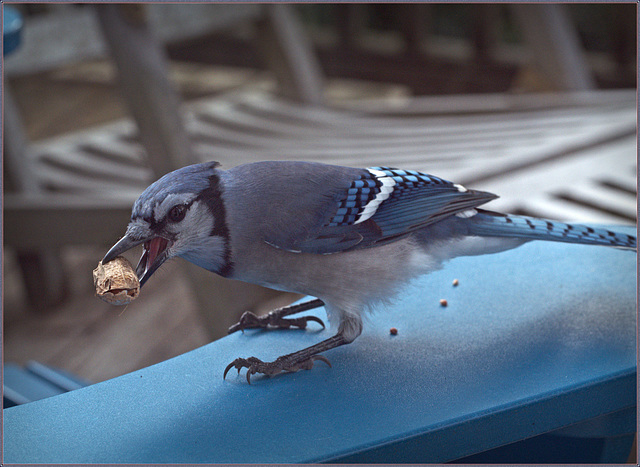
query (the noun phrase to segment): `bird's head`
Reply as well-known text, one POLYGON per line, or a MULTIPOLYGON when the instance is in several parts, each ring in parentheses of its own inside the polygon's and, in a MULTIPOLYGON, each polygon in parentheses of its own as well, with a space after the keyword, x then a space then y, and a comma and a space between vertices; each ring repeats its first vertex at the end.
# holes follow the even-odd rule
POLYGON ((146 189, 136 201, 133 207, 131 219, 125 234, 107 253, 101 262, 106 263, 137 245, 143 244, 143 253, 135 270, 142 286, 157 269, 168 259, 178 256, 214 272, 221 273, 229 265, 228 250, 228 232, 226 226, 224 206, 221 197, 220 179, 217 161, 188 166, 165 175, 146 189))

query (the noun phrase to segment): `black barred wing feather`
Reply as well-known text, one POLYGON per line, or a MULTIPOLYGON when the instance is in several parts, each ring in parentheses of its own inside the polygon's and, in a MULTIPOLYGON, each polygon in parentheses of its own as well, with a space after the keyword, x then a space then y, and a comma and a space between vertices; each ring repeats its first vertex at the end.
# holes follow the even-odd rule
POLYGON ((357 248, 363 248, 399 239, 418 229, 432 224, 453 215, 465 216, 475 208, 497 197, 491 193, 469 190, 461 186, 434 176, 414 171, 399 170, 386 167, 374 167, 362 172, 339 198, 333 211, 327 215, 325 223, 311 236, 296 242, 296 251, 327 254, 357 248))

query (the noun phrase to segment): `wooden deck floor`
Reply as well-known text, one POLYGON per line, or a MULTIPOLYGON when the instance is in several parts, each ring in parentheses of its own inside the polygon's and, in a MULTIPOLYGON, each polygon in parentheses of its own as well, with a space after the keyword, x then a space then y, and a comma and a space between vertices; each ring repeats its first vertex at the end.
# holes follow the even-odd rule
MULTIPOLYGON (((70 371, 92 382, 102 381, 157 362, 205 344, 208 340, 193 304, 189 299, 185 283, 169 273, 160 275, 159 280, 149 286, 152 292, 148 294, 157 303, 150 315, 141 316, 102 302, 94 296, 91 272, 104 252, 102 247, 65 248, 62 254, 70 287, 66 303, 46 310, 31 310, 27 305, 18 267, 12 249, 3 249, 3 273, 4 361, 23 364, 31 359, 70 371)), ((9 81, 21 111, 29 138, 33 141, 104 123, 126 116, 126 112, 114 85, 94 80, 80 79, 61 79, 51 72, 9 81)))

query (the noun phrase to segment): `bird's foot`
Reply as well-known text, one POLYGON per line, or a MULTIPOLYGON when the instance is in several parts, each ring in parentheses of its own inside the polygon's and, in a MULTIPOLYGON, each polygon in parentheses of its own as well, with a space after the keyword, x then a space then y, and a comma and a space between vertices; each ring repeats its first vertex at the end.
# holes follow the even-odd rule
POLYGON ((253 312, 247 311, 242 314, 239 322, 233 325, 229 328, 228 333, 230 334, 238 330, 244 331, 244 329, 259 328, 289 329, 293 327, 300 329, 305 329, 309 321, 313 321, 319 323, 324 328, 326 327, 321 319, 313 315, 294 318, 284 318, 277 313, 273 312, 260 316, 255 315, 253 312))
POLYGON ((293 359, 286 355, 279 358, 272 362, 264 362, 255 357, 243 358, 237 358, 226 367, 223 376, 224 380, 229 370, 234 367, 237 369, 239 374, 242 368, 247 368, 246 378, 249 384, 251 383, 250 379, 251 375, 258 373, 271 376, 283 372, 296 372, 300 370, 308 370, 312 368, 316 360, 322 361, 331 367, 329 360, 325 357, 321 355, 313 355, 307 358, 300 360, 293 359))

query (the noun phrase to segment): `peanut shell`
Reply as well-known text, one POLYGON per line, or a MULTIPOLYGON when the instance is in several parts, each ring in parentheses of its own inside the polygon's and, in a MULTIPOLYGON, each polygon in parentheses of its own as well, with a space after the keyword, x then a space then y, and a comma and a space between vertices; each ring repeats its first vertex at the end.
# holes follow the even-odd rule
POLYGON ((118 256, 113 260, 103 265, 101 261, 93 272, 94 283, 97 296, 106 302, 115 305, 125 305, 136 299, 140 291, 140 286, 138 278, 130 262, 122 256, 118 256))

